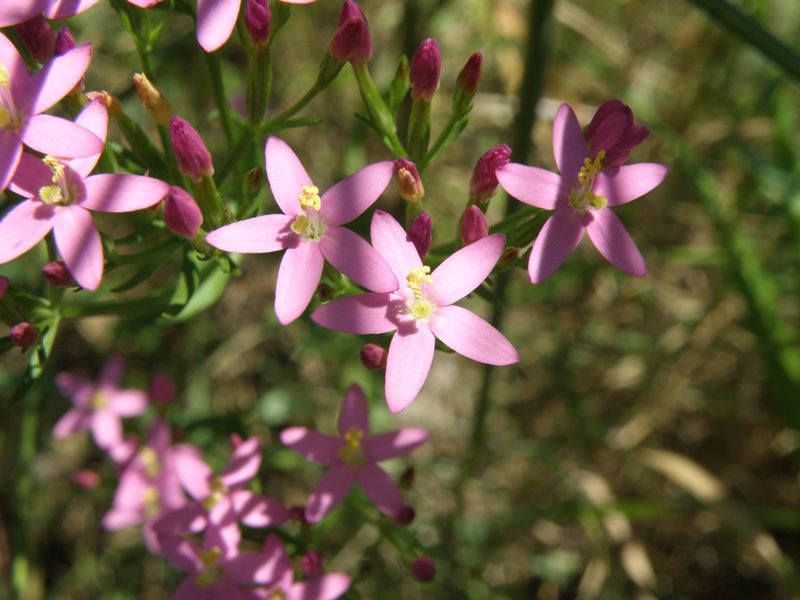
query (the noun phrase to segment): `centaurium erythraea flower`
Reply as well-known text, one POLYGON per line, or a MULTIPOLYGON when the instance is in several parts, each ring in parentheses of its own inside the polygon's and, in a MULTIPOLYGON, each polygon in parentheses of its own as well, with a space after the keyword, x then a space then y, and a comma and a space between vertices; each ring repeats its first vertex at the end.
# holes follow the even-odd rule
MULTIPOLYGON (((157 203, 169 192, 169 184, 156 179, 132 174, 103 174, 89 175, 99 159, 99 154, 70 160, 62 160, 50 155, 41 159, 24 152, 11 184, 11 189, 27 198, 15 206, 0 222, 0 265, 25 253, 53 230, 56 245, 74 279, 84 288, 93 291, 100 285, 103 272, 103 251, 99 234, 89 211, 121 213, 144 209, 157 203)), ((76 123, 104 141, 106 136, 108 121, 107 109, 100 99, 96 99, 89 103, 76 118, 76 123)))
POLYGON ((375 248, 387 262, 402 285, 392 293, 368 293, 341 298, 318 308, 312 315, 312 320, 328 329, 357 334, 377 334, 395 331, 390 345, 386 369, 385 395, 390 410, 396 413, 407 407, 416 397, 425 381, 432 363, 436 337, 460 354, 477 361, 494 365, 509 365, 518 361, 518 354, 509 341, 496 329, 476 314, 453 304, 476 289, 487 277, 503 252, 505 237, 497 234, 487 236, 454 253, 432 272, 423 264, 414 245, 398 222, 386 213, 377 210, 372 218, 371 237, 375 248))
POLYGON ((365 241, 342 225, 356 218, 374 203, 390 182, 394 170, 391 160, 372 164, 345 178, 321 194, 292 150, 280 139, 272 137, 267 140, 265 152, 267 174, 274 197, 283 214, 264 215, 227 225, 208 234, 205 240, 211 245, 224 251, 246 253, 264 253, 285 250, 277 278, 275 308, 278 319, 284 326, 299 317, 308 305, 320 281, 324 259, 352 280, 370 289, 386 292, 397 289, 398 283, 392 272, 378 253, 365 241))
MULTIPOLYGON (((553 127, 553 146, 555 159, 560 175, 535 167, 512 163, 500 167, 496 172, 497 179, 506 192, 523 202, 542 209, 555 211, 545 224, 533 245, 528 266, 528 272, 533 283, 539 283, 553 274, 576 247, 586 232, 598 251, 611 263, 628 274, 642 276, 646 275, 646 267, 640 252, 620 221, 610 209, 633 200, 652 190, 663 181, 668 169, 663 165, 650 163, 605 167, 605 149, 596 147, 590 152, 575 113, 566 103, 557 112, 553 127)), ((616 139, 609 135, 604 139, 616 139)))
POLYGON ((363 392, 359 386, 353 384, 346 392, 338 423, 339 435, 335 437, 302 427, 291 427, 281 432, 281 441, 310 460, 330 466, 309 497, 305 511, 306 520, 316 522, 322 519, 341 503, 354 485, 358 485, 381 512, 393 516, 399 513, 404 504, 400 490, 394 480, 376 463, 405 455, 427 440, 428 432, 420 428, 404 428, 393 432, 370 436, 369 417, 367 402, 363 392))

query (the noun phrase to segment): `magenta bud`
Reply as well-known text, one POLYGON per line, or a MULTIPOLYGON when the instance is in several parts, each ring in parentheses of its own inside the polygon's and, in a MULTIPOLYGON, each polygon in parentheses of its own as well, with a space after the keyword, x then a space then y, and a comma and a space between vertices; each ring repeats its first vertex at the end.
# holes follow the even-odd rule
POLYGON ((9 282, 8 278, 4 276, 0 276, 0 299, 2 299, 5 294, 5 293, 9 286, 9 282))
POLYGON ((398 525, 402 526, 406 526, 412 523, 416 517, 416 513, 415 509, 409 506, 404 506, 395 516, 395 521, 398 525))
POLYGON ((211 156, 197 131, 185 120, 176 115, 170 120, 169 129, 172 143, 178 165, 181 172, 190 177, 196 183, 207 177, 213 176, 214 172, 211 156))
POLYGON ((62 55, 76 47, 76 43, 69 29, 65 25, 56 36, 55 41, 54 53, 58 56, 62 55))
POLYGON ((476 90, 481 76, 482 62, 482 54, 476 51, 469 59, 460 73, 457 82, 457 87, 462 89, 468 94, 474 94, 476 90))
POLYGON ((378 344, 368 343, 360 350, 360 358, 363 365, 370 370, 377 370, 385 368, 388 354, 387 350, 378 344))
POLYGON ((305 577, 310 579, 318 576, 322 572, 323 562, 322 556, 318 552, 311 550, 301 558, 301 568, 305 577))
POLYGON ((256 166, 246 174, 243 186, 243 193, 245 201, 248 204, 253 201, 260 192, 263 185, 264 177, 264 171, 262 167, 256 166))
POLYGON ((650 135, 650 130, 643 125, 635 124, 632 109, 619 100, 609 100, 599 107, 588 126, 584 129, 584 135, 592 157, 596 157, 601 150, 605 152, 601 162, 601 168, 616 167, 622 165, 629 157, 632 149, 641 144, 650 135))
POLYGON ((194 236, 203 222, 203 217, 200 209, 190 194, 181 188, 176 186, 171 186, 170 190, 164 199, 164 220, 168 228, 174 233, 190 238, 194 236))
POLYGON ((177 392, 174 384, 168 376, 164 375, 155 375, 151 381, 149 387, 149 393, 150 397, 154 403, 162 405, 167 405, 173 402, 177 396, 177 392))
POLYGON ((70 287, 76 284, 75 283, 74 279, 63 261, 54 261, 45 265, 42 269, 42 275, 50 284, 56 287, 70 287))
POLYGON ((268 0, 248 0, 244 13, 244 20, 252 45, 267 45, 269 38, 271 27, 271 12, 269 7, 268 0))
POLYGON ((428 252, 432 241, 432 221, 427 211, 423 210, 413 221, 408 232, 408 237, 415 247, 421 259, 424 259, 428 252))
POLYGON ((496 175, 496 170, 510 162, 511 150, 506 144, 502 144, 487 151, 484 155, 479 158, 474 169, 470 183, 470 196, 474 198, 480 203, 485 204, 494 194, 499 184, 496 175))
POLYGON ((44 63, 54 56, 55 51, 56 37, 48 21, 40 14, 28 20, 16 25, 15 29, 19 36, 23 44, 30 54, 33 59, 40 63, 44 63))
POLYGON ((423 556, 414 560, 411 564, 411 571, 413 578, 420 582, 425 583, 432 582, 436 574, 436 568, 435 564, 431 558, 427 556, 423 556))
POLYGON ((23 322, 11 327, 9 334, 13 344, 19 347, 26 348, 34 346, 39 338, 39 332, 34 326, 27 322, 23 322))
POLYGON ((339 16, 338 27, 330 46, 330 51, 333 58, 340 62, 349 61, 353 64, 358 64, 368 61, 372 56, 372 42, 367 20, 361 8, 351 0, 346 0, 342 6, 339 16))
POLYGON ((487 220, 485 216, 478 206, 474 205, 469 205, 464 213, 460 230, 460 238, 463 244, 466 246, 487 236, 489 228, 487 220))
POLYGON ((419 47, 412 58, 409 75, 411 88, 411 97, 415 99, 421 96, 426 102, 431 102, 434 94, 438 88, 441 68, 441 53, 437 42, 433 39, 426 39, 419 47))
POLYGON ((100 475, 94 471, 86 469, 82 469, 75 472, 72 478, 73 482, 78 486, 85 489, 95 489, 100 485, 101 481, 100 475))
POLYGON ((400 158, 395 161, 394 166, 399 191, 402 198, 407 201, 412 203, 416 203, 424 197, 424 189, 416 166, 410 161, 404 158, 400 158))
POLYGON ((289 519, 299 522, 303 524, 307 524, 308 522, 305 516, 305 505, 297 505, 289 508, 289 519))

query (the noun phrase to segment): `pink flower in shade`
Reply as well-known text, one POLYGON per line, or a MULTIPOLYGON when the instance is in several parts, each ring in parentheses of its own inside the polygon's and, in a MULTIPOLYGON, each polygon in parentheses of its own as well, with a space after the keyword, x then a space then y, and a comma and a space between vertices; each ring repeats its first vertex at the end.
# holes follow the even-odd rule
MULTIPOLYGON (((0 264, 16 258, 29 250, 53 229, 56 244, 68 269, 78 284, 89 290, 95 291, 101 282, 103 271, 103 254, 101 240, 89 210, 119 213, 143 209, 158 203, 169 191, 169 184, 148 177, 129 174, 105 174, 89 175, 99 159, 99 154, 65 161, 49 155, 41 159, 26 153, 21 158, 10 189, 28 198, 14 207, 0 222, 0 264)), ((89 103, 77 117, 76 123, 104 141, 108 122, 107 110, 102 101, 98 99, 89 103)))
POLYGON ((159 516, 184 506, 187 500, 177 475, 169 427, 162 419, 158 418, 151 425, 147 443, 139 448, 125 467, 121 475, 111 508, 102 521, 103 527, 109 530, 115 530, 142 524, 147 545, 151 553, 160 553, 159 543, 153 528, 153 523, 159 516))
POLYGON ((265 151, 267 174, 275 200, 284 214, 265 215, 230 224, 207 234, 206 241, 213 246, 229 252, 262 253, 286 250, 280 266, 276 287, 275 309, 279 321, 285 325, 299 317, 308 305, 320 281, 325 259, 352 280, 372 290, 386 292, 397 289, 397 280, 385 262, 368 243, 342 225, 356 218, 377 200, 392 179, 393 163, 389 161, 372 164, 337 183, 321 196, 297 157, 286 143, 272 136, 267 142, 265 151))
MULTIPOLYGON (((18 166, 24 145, 44 154, 59 156, 89 156, 103 151, 104 142, 97 135, 68 120, 49 115, 39 114, 51 107, 71 91, 82 78, 91 60, 91 48, 89 44, 84 44, 53 58, 36 73, 30 75, 23 59, 12 43, 0 32, 0 191, 5 189, 18 166)), ((3 3, 10 5, 16 2, 3 3)))
POLYGON ((262 555, 266 555, 273 579, 264 587, 250 590, 252 600, 334 600, 342 596, 350 586, 350 578, 344 574, 334 573, 313 577, 305 581, 295 582, 291 561, 280 538, 274 534, 270 534, 266 539, 262 555))
POLYGON ((405 455, 427 440, 428 432, 420 428, 406 428, 380 435, 370 436, 368 407, 364 394, 359 386, 353 385, 347 390, 339 419, 339 436, 328 435, 301 427, 288 428, 281 433, 281 442, 303 455, 309 460, 325 464, 330 467, 308 499, 305 515, 308 522, 316 522, 322 519, 340 504, 354 485, 358 484, 380 511, 391 516, 398 515, 404 506, 402 495, 397 485, 387 473, 377 466, 378 462, 405 455))
POLYGON ((574 111, 566 104, 562 104, 554 120, 553 143, 555 159, 560 175, 535 167, 512 163, 500 167, 496 172, 497 179, 506 192, 523 202, 539 208, 555 211, 545 224, 534 243, 527 269, 533 283, 539 283, 553 274, 577 246, 585 232, 602 255, 611 263, 626 273, 638 276, 646 275, 646 267, 640 252, 619 220, 609 208, 629 202, 652 190, 663 181, 667 171, 665 166, 652 163, 608 167, 604 166, 605 150, 597 147, 591 154, 574 111))
POLYGON ((517 351, 502 334, 480 317, 454 303, 469 294, 485 280, 503 252, 504 236, 496 234, 487 236, 454 253, 431 273, 429 267, 423 265, 415 247, 399 223, 386 213, 377 210, 372 218, 371 235, 374 246, 403 284, 394 293, 369 293, 341 298, 319 308, 312 314, 312 320, 325 327, 338 331, 361 334, 377 334, 396 331, 389 348, 386 370, 385 394, 390 410, 396 413, 403 410, 414 400, 425 381, 431 366, 436 337, 460 354, 477 361, 494 365, 506 365, 518 362, 517 351))
POLYGON ((145 411, 148 405, 147 395, 144 391, 118 388, 124 372, 124 363, 122 357, 115 357, 108 360, 100 372, 96 383, 63 371, 55 378, 60 391, 73 402, 74 408, 68 411, 54 426, 53 435, 57 440, 76 433, 91 430, 95 441, 100 448, 112 454, 119 448, 125 445, 122 434, 121 418, 137 416, 145 411))

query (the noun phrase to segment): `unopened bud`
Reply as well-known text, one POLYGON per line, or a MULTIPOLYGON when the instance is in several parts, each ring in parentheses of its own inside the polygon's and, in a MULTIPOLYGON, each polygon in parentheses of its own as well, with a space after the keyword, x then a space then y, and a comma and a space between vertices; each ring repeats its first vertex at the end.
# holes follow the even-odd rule
POLYGON ((437 42, 433 39, 426 39, 419 47, 412 58, 409 75, 411 90, 411 97, 415 99, 421 97, 427 102, 431 102, 434 94, 438 88, 441 68, 441 53, 437 42))
POLYGON ((42 275, 50 284, 56 287, 70 287, 76 284, 64 261, 54 261, 45 265, 42 269, 42 275))
POLYGON ((481 76, 482 56, 481 52, 476 52, 470 57, 459 75, 453 100, 454 113, 465 114, 470 111, 472 100, 474 96, 481 76))
POLYGON ((39 338, 39 332, 34 326, 27 322, 22 322, 10 328, 9 335, 13 344, 19 347, 26 348, 34 346, 39 338))
POLYGON ((477 205, 469 205, 464 213, 460 230, 460 239, 465 246, 481 239, 488 235, 489 227, 486 217, 477 205))
POLYGON ((182 173, 189 176, 196 184, 204 178, 213 176, 214 172, 211 156, 197 131, 185 120, 176 115, 171 118, 169 125, 169 129, 172 143, 178 165, 182 173))
POLYGON ((251 170, 246 174, 243 186, 243 196, 245 205, 249 206, 252 202, 259 194, 263 185, 264 177, 264 171, 262 167, 258 166, 251 170))
POLYGON ((408 232, 408 237, 415 247, 421 259, 424 259, 428 252, 432 241, 432 221, 427 211, 422 211, 412 222, 408 232))
POLYGON ((378 344, 370 343, 364 346, 360 352, 360 358, 363 365, 370 370, 377 370, 385 368, 388 354, 387 350, 378 344))
POLYGON ((203 221, 203 216, 201 211, 197 204, 190 194, 181 188, 176 186, 171 186, 169 193, 165 196, 163 206, 165 223, 172 232, 191 239, 197 232, 203 221))
POLYGON ((301 558, 301 569, 306 578, 310 579, 318 576, 322 572, 323 562, 322 556, 318 552, 311 550, 301 558))
POLYGON ((336 297, 336 291, 329 285, 325 283, 320 283, 317 288, 317 292, 320 302, 325 303, 331 302, 336 297))
POLYGON ((338 27, 330 46, 330 53, 335 60, 342 62, 349 60, 353 64, 359 64, 368 61, 372 56, 372 43, 371 36, 366 18, 361 8, 351 0, 346 0, 343 5, 339 14, 338 27))
POLYGON ((395 161, 394 166, 396 176, 400 195, 405 200, 414 204, 424 197, 424 189, 417 169, 414 163, 404 158, 400 158, 395 161))
POLYGON ((433 581, 436 574, 436 568, 435 564, 429 556, 423 556, 411 562, 411 572, 413 577, 419 582, 426 583, 433 581))
POLYGON ((56 37, 49 23, 43 15, 39 14, 28 20, 16 25, 15 29, 19 36, 23 44, 33 59, 40 63, 44 63, 54 56, 55 50, 55 43, 56 37))
POLYGON ((101 99, 107 108, 109 115, 117 119, 121 117, 122 113, 121 105, 118 99, 105 91, 91 91, 84 94, 89 102, 95 99, 101 99))
POLYGON ((411 524, 414 520, 416 516, 416 512, 415 509, 409 506, 404 506, 395 516, 395 521, 398 525, 405 526, 411 524))
POLYGON ((4 276, 0 276, 0 299, 2 299, 5 294, 5 293, 9 286, 9 282, 8 278, 4 276))
POLYGON ((69 29, 65 26, 60 30, 55 39, 54 54, 58 56, 65 54, 70 50, 76 47, 76 43, 69 29))
POLYGON ((495 272, 504 272, 513 268, 520 256, 520 249, 516 247, 505 248, 493 270, 495 272))
POLYGON ((602 150, 606 151, 601 164, 601 168, 616 167, 622 165, 629 157, 632 149, 641 144, 650 135, 650 130, 643 125, 635 124, 632 109, 619 100, 609 100, 599 107, 588 126, 584 129, 584 136, 593 158, 602 150))
POLYGON ((248 0, 244 13, 244 20, 252 45, 267 45, 269 38, 271 27, 271 15, 268 0, 248 0))
POLYGON ((150 397, 154 403, 164 406, 173 402, 177 396, 177 392, 173 381, 165 375, 155 375, 151 381, 149 387, 149 393, 150 397))
POLYGON ((82 469, 75 472, 72 478, 74 484, 85 489, 95 489, 100 485, 101 481, 100 475, 95 471, 86 469, 82 469))
POLYGON ((148 111, 155 122, 158 126, 168 127, 172 116, 176 112, 160 88, 150 82, 144 73, 140 74, 134 74, 133 80, 138 92, 141 102, 148 111))
POLYGON ((499 184, 497 179, 496 170, 510 162, 511 150, 506 144, 502 144, 489 150, 479 158, 473 171, 470 183, 470 200, 479 204, 484 210, 490 198, 494 195, 499 184))
POLYGON ((305 505, 296 505, 289 508, 289 518, 302 524, 308 524, 308 521, 305 516, 305 505))

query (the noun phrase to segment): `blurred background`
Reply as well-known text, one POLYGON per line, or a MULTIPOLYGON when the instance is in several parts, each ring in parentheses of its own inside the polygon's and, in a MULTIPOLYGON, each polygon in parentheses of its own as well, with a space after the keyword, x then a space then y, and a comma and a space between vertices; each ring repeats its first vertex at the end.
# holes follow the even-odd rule
MULTIPOLYGON (((112 353, 127 360, 125 386, 145 389, 154 375, 171 377, 179 393, 167 414, 182 439, 205 447, 208 461, 226 464, 229 433, 260 436, 265 444, 262 490, 289 505, 303 503, 321 472, 282 447, 276 435, 288 425, 305 425, 333 434, 338 407, 348 384, 361 383, 371 401, 374 432, 421 425, 431 430, 430 442, 389 468, 396 477, 413 464, 415 479, 404 495, 418 516, 402 533, 347 508, 318 535, 328 570, 345 570, 358 580, 346 598, 593 599, 778 599, 800 597, 800 454, 800 182, 798 134, 800 3, 784 0, 664 2, 559 0, 362 0, 375 47, 370 69, 379 88, 386 89, 402 52, 410 57, 423 38, 436 38, 443 56, 441 86, 432 106, 434 137, 447 120, 457 74, 473 51, 483 53, 483 74, 468 129, 424 174, 425 204, 434 222, 434 247, 453 242, 477 157, 500 142, 512 145, 512 161, 553 169, 552 119, 561 102, 570 102, 584 126, 604 100, 620 98, 652 132, 628 162, 660 162, 670 167, 666 181, 647 196, 615 209, 649 265, 646 278, 628 277, 604 261, 587 239, 552 278, 534 287, 522 268, 507 278, 500 312, 476 296, 462 304, 500 323, 521 356, 520 364, 491 371, 458 355, 439 352, 420 396, 401 415, 391 416, 383 399, 383 373, 364 370, 357 355, 367 339, 323 330, 305 317, 283 328, 273 315, 274 283, 279 255, 248 255, 216 304, 181 323, 103 316, 64 321, 44 376, 20 402, 3 406, 0 454, 0 593, 10 594, 13 556, 25 554, 25 599, 167 598, 183 575, 145 550, 138 531, 105 532, 98 523, 112 501, 117 472, 84 435, 54 442, 49 431, 69 406, 52 381, 61 370, 92 378, 112 353), (436 581, 422 585, 408 575, 414 553, 428 553, 438 565, 436 581), (80 468, 99 474, 100 487, 85 490, 73 480, 80 468), (475 413, 482 388, 489 400, 484 429, 475 430, 475 413)), ((301 114, 323 118, 321 125, 281 132, 321 189, 368 163, 393 158, 354 113, 364 111, 350 67, 301 114)), ((152 52, 157 79, 179 114, 192 121, 220 163, 226 152, 191 18, 172 13, 152 52)), ((309 89, 334 30, 340 4, 324 1, 298 8, 273 45, 273 111, 283 110, 309 89)), ((68 23, 77 41, 94 43, 86 89, 106 89, 158 140, 130 79, 142 66, 113 12, 104 2, 68 23)), ((248 58, 235 35, 217 56, 232 103, 241 102, 248 58)), ((35 293, 47 293, 38 271, 46 260, 44 250, 3 267, 2 273, 35 293)), ((0 357, 0 398, 11 395, 28 359, 15 350, 0 357)), ((228 199, 240 196, 243 172, 263 163, 263 138, 221 190, 228 199)), ((179 261, 162 265, 150 282, 125 293, 136 299, 180 271, 179 261)), ((125 235, 124 220, 101 216, 97 225, 113 239, 125 235)), ((402 200, 392 186, 375 206, 401 216, 402 200)), ((491 202, 489 223, 499 222, 509 201, 501 191, 491 202)), ((277 210, 268 190, 258 197, 264 212, 277 210)), ((151 10, 153 23, 165 20, 164 7, 151 10)), ((111 283, 126 279, 119 269, 105 275, 111 283)), ((353 226, 367 232, 368 217, 353 226)), ((110 137, 125 144, 113 125, 110 137)))

